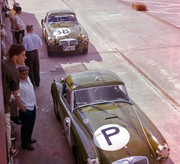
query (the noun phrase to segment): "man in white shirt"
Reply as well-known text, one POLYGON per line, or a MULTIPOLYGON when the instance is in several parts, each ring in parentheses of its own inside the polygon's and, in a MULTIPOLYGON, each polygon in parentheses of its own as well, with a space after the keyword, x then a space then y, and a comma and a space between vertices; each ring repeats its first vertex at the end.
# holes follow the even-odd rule
POLYGON ((26 50, 26 55, 27 59, 25 60, 25 64, 30 68, 29 72, 29 76, 33 85, 37 87, 39 86, 40 80, 40 68, 39 59, 38 48, 42 46, 42 41, 39 36, 34 33, 33 32, 33 25, 27 25, 26 28, 27 33, 23 38, 22 44, 23 44, 26 50))
POLYGON ((31 144, 36 142, 36 140, 31 138, 34 126, 36 115, 36 99, 33 86, 28 75, 29 66, 22 66, 18 68, 20 74, 19 93, 20 98, 22 105, 20 108, 19 115, 22 124, 21 129, 21 137, 22 147, 25 149, 30 150, 34 150, 34 148, 31 144))

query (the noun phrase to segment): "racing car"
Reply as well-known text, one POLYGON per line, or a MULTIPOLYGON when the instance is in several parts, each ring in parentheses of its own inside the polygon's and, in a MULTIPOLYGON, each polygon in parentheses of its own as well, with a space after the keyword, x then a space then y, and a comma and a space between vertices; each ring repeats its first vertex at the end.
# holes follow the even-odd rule
POLYGON ((58 80, 54 79, 51 86, 51 93, 53 101, 55 115, 58 120, 61 120, 66 136, 75 158, 77 164, 155 164, 163 164, 167 162, 170 151, 168 144, 161 133, 153 123, 134 101, 130 97, 127 91, 125 83, 113 72, 108 70, 88 70, 69 74, 65 77, 62 77, 58 80))
POLYGON ((86 31, 81 24, 80 24, 74 11, 67 9, 63 9, 59 10, 51 10, 47 12, 44 19, 41 20, 42 29, 42 33, 46 43, 47 47, 48 56, 52 56, 56 51, 56 53, 82 51, 83 54, 87 54, 88 52, 89 37, 86 31))

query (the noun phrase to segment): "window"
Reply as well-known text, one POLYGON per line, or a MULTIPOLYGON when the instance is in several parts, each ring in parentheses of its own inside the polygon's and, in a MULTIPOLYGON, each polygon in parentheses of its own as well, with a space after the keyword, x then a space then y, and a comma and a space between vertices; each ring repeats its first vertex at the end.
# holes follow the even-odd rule
POLYGON ((75 106, 79 106, 88 104, 92 103, 101 102, 117 100, 128 100, 128 97, 123 85, 116 85, 114 86, 105 86, 89 88, 84 89, 76 91, 75 92, 74 94, 76 102, 75 106))
POLYGON ((76 15, 70 14, 72 15, 68 14, 70 15, 65 14, 61 14, 59 15, 49 15, 48 18, 48 23, 56 23, 60 22, 58 23, 63 22, 72 22, 76 24, 78 24, 77 20, 75 16, 76 15))
POLYGON ((71 92, 67 86, 68 85, 65 85, 63 91, 63 95, 68 104, 70 105, 71 99, 71 92))

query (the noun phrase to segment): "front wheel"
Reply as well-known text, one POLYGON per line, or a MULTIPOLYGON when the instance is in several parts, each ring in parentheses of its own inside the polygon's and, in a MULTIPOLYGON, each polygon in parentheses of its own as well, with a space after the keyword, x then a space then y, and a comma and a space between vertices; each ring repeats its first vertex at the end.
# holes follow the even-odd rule
POLYGON ((88 48, 84 49, 83 50, 83 54, 87 54, 88 52, 88 48))
POLYGON ((52 57, 54 53, 53 52, 48 50, 48 47, 47 49, 47 53, 49 57, 52 57))
POLYGON ((79 152, 78 153, 76 149, 75 154, 75 160, 76 164, 83 164, 81 162, 81 158, 79 152))
POLYGON ((55 115, 57 120, 60 120, 59 109, 59 105, 58 100, 54 100, 53 98, 54 109, 55 115))

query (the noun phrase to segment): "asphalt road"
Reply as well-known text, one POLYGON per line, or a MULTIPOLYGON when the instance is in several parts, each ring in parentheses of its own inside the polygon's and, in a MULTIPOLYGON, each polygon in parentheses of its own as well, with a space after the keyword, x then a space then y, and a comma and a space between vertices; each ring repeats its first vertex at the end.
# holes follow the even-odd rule
MULTIPOLYGON (((178 157, 180 153, 180 129, 179 125, 180 119, 180 95, 180 58, 179 54, 180 50, 180 32, 178 27, 178 23, 172 23, 168 20, 173 19, 171 14, 165 16, 163 12, 159 11, 159 18, 155 13, 155 9, 161 9, 153 6, 161 3, 159 1, 156 3, 152 1, 144 1, 148 6, 149 11, 145 12, 139 12, 132 9, 130 3, 118 0, 105 1, 101 0, 96 1, 84 0, 74 1, 76 0, 56 0, 52 1, 44 0, 39 0, 35 1, 31 0, 25 1, 21 0, 17 0, 22 7, 23 11, 22 17, 25 24, 33 24, 35 32, 42 38, 41 25, 41 20, 45 15, 48 10, 60 8, 69 8, 74 10, 77 14, 81 23, 87 31, 90 38, 89 52, 86 56, 80 53, 57 56, 49 58, 47 55, 45 42, 39 50, 41 69, 41 80, 40 87, 35 89, 37 99, 38 107, 36 123, 33 136, 37 139, 37 144, 35 144, 35 150, 31 152, 22 150, 20 146, 20 127, 14 124, 17 137, 16 146, 20 151, 15 160, 20 164, 55 164, 62 163, 64 164, 75 163, 73 158, 61 125, 54 117, 52 99, 50 93, 50 87, 54 78, 58 79, 70 72, 82 71, 88 69, 109 69, 118 74, 122 80, 126 83, 128 91, 131 97, 142 109, 154 123, 165 137, 171 149, 169 164, 175 163, 179 163, 178 157), (166 20, 161 17, 166 17, 166 20)), ((168 9, 176 8, 167 1, 161 4, 169 4, 168 9)), ((7 25, 9 21, 7 17, 5 21, 8 32, 11 27, 7 25)), ((8 42, 12 43, 11 35, 9 31, 8 36, 8 42)))

